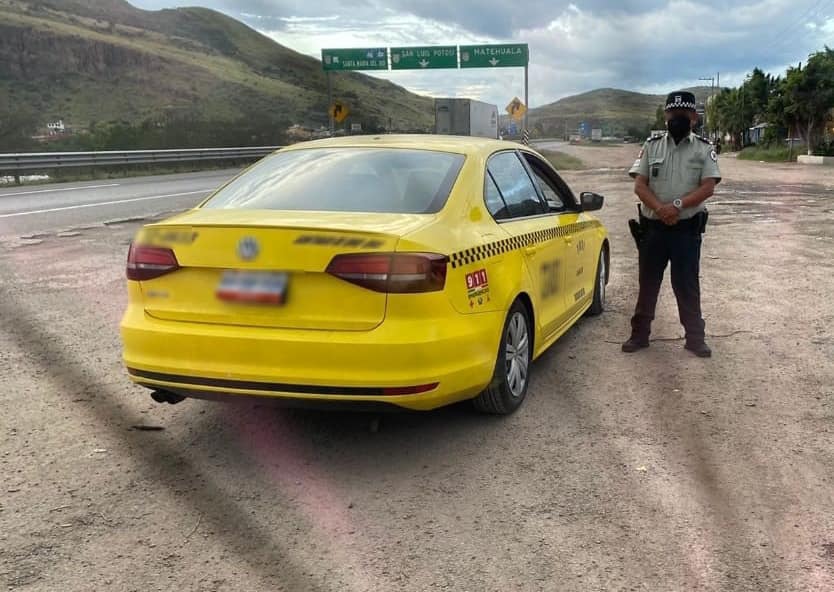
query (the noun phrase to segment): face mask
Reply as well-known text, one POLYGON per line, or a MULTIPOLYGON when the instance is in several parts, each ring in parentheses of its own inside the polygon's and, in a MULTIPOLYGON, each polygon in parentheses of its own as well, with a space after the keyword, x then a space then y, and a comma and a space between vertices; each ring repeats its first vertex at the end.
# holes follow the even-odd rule
POLYGON ((677 142, 689 135, 691 131, 691 125, 690 118, 685 115, 676 115, 667 122, 667 128, 673 139, 677 142))

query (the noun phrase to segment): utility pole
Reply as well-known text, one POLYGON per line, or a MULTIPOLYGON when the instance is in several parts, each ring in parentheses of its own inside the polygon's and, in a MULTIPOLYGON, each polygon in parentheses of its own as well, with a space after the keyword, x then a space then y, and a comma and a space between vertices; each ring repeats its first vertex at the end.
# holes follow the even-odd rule
POLYGON ((704 113, 705 125, 710 131, 710 136, 714 135, 713 134, 712 123, 714 122, 708 120, 708 112, 707 108, 712 99, 714 93, 714 89, 715 77, 702 77, 698 80, 705 81, 711 81, 710 90, 710 94, 706 102, 704 113))
MULTIPOLYGON (((720 79, 720 72, 716 72, 716 88, 717 94, 721 94, 720 79)), ((717 135, 717 139, 719 143, 721 142, 720 131, 716 129, 717 135)))
POLYGON ((745 109, 746 87, 746 83, 750 80, 751 76, 749 73, 745 77, 744 84, 743 82, 740 89, 741 93, 741 121, 742 127, 741 150, 745 147, 746 140, 748 133, 747 127, 745 121, 745 109))

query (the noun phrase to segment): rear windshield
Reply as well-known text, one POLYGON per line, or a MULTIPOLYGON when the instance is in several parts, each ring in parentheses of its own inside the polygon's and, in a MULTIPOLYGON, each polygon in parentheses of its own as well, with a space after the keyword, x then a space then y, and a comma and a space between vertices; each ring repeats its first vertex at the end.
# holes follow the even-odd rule
POLYGON ((255 209, 395 213, 435 213, 444 206, 464 161, 464 155, 422 150, 371 148, 312 148, 277 153, 266 158, 223 188, 202 206, 211 209, 255 209))

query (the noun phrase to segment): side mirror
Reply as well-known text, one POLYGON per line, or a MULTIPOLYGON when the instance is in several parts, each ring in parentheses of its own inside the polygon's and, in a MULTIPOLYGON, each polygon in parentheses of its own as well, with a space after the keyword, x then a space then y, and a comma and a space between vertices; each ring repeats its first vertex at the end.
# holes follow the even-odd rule
POLYGON ((603 206, 604 200, 603 196, 593 192, 582 192, 580 195, 580 208, 582 212, 600 210, 603 206))

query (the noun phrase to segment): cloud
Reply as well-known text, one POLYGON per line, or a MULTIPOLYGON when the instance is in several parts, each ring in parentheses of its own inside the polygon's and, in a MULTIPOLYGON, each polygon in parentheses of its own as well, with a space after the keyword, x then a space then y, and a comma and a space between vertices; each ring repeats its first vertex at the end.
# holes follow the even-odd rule
MULTIPOLYGON (((540 105, 568 95, 601 87, 613 87, 660 93, 679 87, 699 84, 699 78, 721 72, 721 84, 736 84, 755 66, 781 75, 786 64, 796 63, 831 40, 834 29, 834 4, 827 0, 744 0, 734 3, 723 0, 587 0, 527 0, 522 3, 509 0, 362 0, 349 3, 337 0, 296 1, 279 0, 133 0, 143 8, 200 4, 221 10, 274 38, 278 42, 318 58, 322 47, 346 47, 449 44, 508 41, 529 43, 531 52, 530 83, 531 105, 540 105)), ((504 106, 514 96, 523 96, 523 71, 511 68, 493 71, 473 70, 418 72, 373 72, 415 91, 436 96, 473 96, 504 106)))

